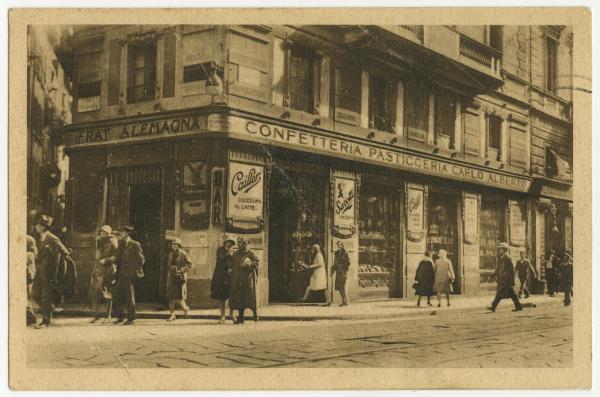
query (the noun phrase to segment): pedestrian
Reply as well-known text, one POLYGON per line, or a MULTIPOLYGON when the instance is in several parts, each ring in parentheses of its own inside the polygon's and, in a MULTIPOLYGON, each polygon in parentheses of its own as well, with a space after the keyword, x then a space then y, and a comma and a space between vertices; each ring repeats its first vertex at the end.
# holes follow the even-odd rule
POLYGON ((551 248, 548 259, 545 262, 545 275, 547 290, 548 295, 553 297, 555 294, 557 286, 557 270, 560 260, 556 254, 555 250, 551 248))
POLYGON ((143 267, 145 260, 141 244, 131 238, 131 234, 135 228, 128 226, 124 226, 121 230, 122 237, 117 250, 116 263, 117 272, 116 275, 116 281, 113 290, 114 307, 118 313, 118 318, 115 324, 132 325, 136 318, 135 295, 135 285, 136 281, 144 276, 143 267), (125 314, 127 316, 125 321, 125 314))
POLYGON ((302 264, 305 269, 309 269, 311 273, 309 284, 306 289, 302 301, 307 301, 311 293, 318 295, 316 299, 323 302, 325 299, 325 291, 327 288, 327 278, 324 259, 318 244, 314 244, 311 248, 311 252, 313 260, 311 265, 302 264))
POLYGON ((90 290, 93 310, 96 314, 92 322, 95 322, 104 316, 104 321, 110 321, 112 313, 112 292, 115 280, 116 270, 116 258, 118 246, 118 242, 116 238, 113 234, 112 228, 108 225, 103 225, 100 229, 96 241, 96 262, 92 274, 91 286, 90 290), (99 311, 100 301, 106 301, 106 306, 103 312, 99 311))
POLYGON ((26 246, 27 252, 26 257, 27 275, 27 299, 26 322, 27 325, 31 325, 36 323, 37 321, 34 310, 33 305, 32 299, 33 285, 36 275, 37 270, 36 268, 37 250, 36 243, 34 237, 27 235, 26 238, 26 246))
POLYGON ((495 312, 497 306, 502 299, 510 298, 513 302, 515 307, 513 311, 520 311, 523 309, 518 297, 514 290, 514 269, 512 260, 508 254, 509 247, 507 243, 503 242, 498 245, 498 255, 495 273, 497 284, 497 293, 491 305, 488 309, 495 312))
POLYGON ((348 302, 346 288, 347 275, 349 270, 350 262, 349 256, 346 250, 342 241, 338 239, 337 244, 337 250, 334 254, 334 263, 332 269, 332 279, 335 275, 335 290, 339 291, 341 296, 342 302, 339 306, 343 306, 348 305, 348 302))
POLYGON ((59 254, 65 257, 69 257, 69 252, 60 240, 53 234, 49 230, 52 223, 52 218, 47 215, 41 215, 35 222, 34 226, 36 234, 36 246, 38 250, 37 265, 37 271, 34 284, 34 293, 38 298, 38 302, 42 319, 40 323, 34 326, 38 329, 49 326, 52 320, 54 290, 56 287, 59 254))
MULTIPOLYGON (((225 310, 227 302, 229 298, 231 281, 231 270, 233 255, 233 249, 235 242, 229 235, 225 234, 223 238, 223 245, 217 249, 216 256, 216 263, 211 283, 211 298, 218 300, 220 308, 220 316, 219 323, 224 323, 226 319, 225 310)), ((230 316, 233 321, 233 311, 230 306, 230 316)))
POLYGON ((563 260, 561 270, 561 277, 562 289, 564 293, 564 306, 569 306, 571 302, 573 283, 573 259, 571 255, 566 251, 563 255, 563 260))
POLYGON ((516 266, 517 275, 519 279, 520 285, 518 296, 520 300, 524 293, 526 298, 530 297, 529 286, 533 281, 533 279, 537 277, 536 272, 528 258, 526 258, 526 251, 520 251, 520 259, 517 261, 516 266))
POLYGON ((450 294, 453 290, 452 284, 455 279, 455 275, 451 261, 447 258, 447 254, 445 250, 441 249, 438 252, 438 258, 434 264, 435 281, 434 282, 434 289, 437 293, 438 307, 441 307, 441 295, 443 292, 446 296, 447 306, 450 306, 450 294))
POLYGON ((189 254, 181 249, 182 243, 180 238, 176 237, 171 240, 171 252, 169 253, 167 262, 169 271, 167 277, 167 297, 169 301, 169 307, 170 315, 167 321, 171 322, 176 320, 175 309, 178 303, 184 311, 184 317, 188 318, 189 308, 186 303, 187 293, 187 272, 191 269, 193 265, 190 259, 189 254))
POLYGON ((435 279, 434 263, 431 257, 431 251, 427 250, 424 255, 417 268, 415 276, 415 293, 418 297, 417 306, 420 306, 422 296, 427 296, 427 305, 432 306, 430 301, 431 297, 434 293, 433 291, 435 279))
POLYGON ((253 252, 248 247, 249 241, 247 237, 238 237, 237 242, 238 248, 232 258, 231 288, 230 289, 229 300, 230 308, 238 310, 238 316, 234 323, 240 324, 244 324, 244 313, 246 308, 250 308, 253 312, 255 322, 258 322, 256 287, 258 272, 259 260, 253 252))

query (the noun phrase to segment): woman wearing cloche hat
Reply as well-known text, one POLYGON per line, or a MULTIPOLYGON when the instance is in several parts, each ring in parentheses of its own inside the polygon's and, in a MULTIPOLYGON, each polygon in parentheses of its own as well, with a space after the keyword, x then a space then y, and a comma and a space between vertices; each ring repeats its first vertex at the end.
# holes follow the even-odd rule
MULTIPOLYGON (((233 246, 236 244, 232 237, 227 234, 224 234, 223 239, 223 245, 217 249, 216 258, 216 264, 211 283, 211 298, 218 300, 220 303, 220 318, 219 323, 224 323, 226 318, 225 313, 225 308, 229 295, 231 276, 231 267, 233 255, 233 246)), ((231 307, 230 309, 230 317, 233 317, 231 307)))

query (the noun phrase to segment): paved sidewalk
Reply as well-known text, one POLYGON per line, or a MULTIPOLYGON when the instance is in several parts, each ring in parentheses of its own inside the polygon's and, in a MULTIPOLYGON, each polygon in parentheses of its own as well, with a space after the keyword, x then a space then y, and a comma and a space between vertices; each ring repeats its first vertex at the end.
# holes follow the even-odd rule
MULTIPOLYGON (((443 297, 441 307, 437 308, 437 299, 432 299, 433 307, 427 307, 426 301, 422 300, 421 307, 416 307, 416 299, 395 299, 382 301, 358 302, 342 307, 335 305, 328 306, 312 305, 274 304, 260 307, 258 311, 260 320, 277 321, 347 320, 362 319, 396 318, 407 316, 433 315, 456 311, 471 311, 484 310, 491 302, 494 296, 463 297, 457 296, 451 298, 451 306, 447 307, 443 297)), ((137 318, 144 319, 168 319, 169 312, 164 305, 155 305, 139 304, 137 310, 137 318)), ((525 308, 541 305, 553 304, 562 305, 562 294, 554 297, 543 295, 532 296, 521 300, 525 308)), ((93 314, 89 305, 82 304, 78 305, 66 305, 56 314, 60 316, 80 316, 91 317, 93 314)), ((219 315, 218 309, 203 309, 201 310, 190 310, 188 318, 197 319, 218 319, 219 315)), ((512 308, 512 301, 503 299, 499 306, 499 310, 505 308, 512 308)), ((245 315, 251 316, 249 309, 245 315)), ((181 309, 176 313, 181 316, 181 309)))

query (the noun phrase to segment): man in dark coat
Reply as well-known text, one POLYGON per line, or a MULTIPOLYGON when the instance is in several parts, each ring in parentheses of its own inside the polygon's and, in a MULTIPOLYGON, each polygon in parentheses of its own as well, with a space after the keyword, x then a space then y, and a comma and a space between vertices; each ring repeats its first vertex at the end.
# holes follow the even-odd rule
POLYGON ((348 253, 345 249, 342 241, 338 239, 337 246, 337 250, 334 254, 334 264, 332 268, 332 279, 335 274, 335 290, 339 291, 342 299, 342 303, 338 306, 343 306, 348 305, 346 290, 347 275, 350 265, 350 261, 348 253))
POLYGON ((495 273, 497 282, 497 293, 491 305, 488 309, 494 312, 501 299, 509 298, 513 301, 515 308, 513 311, 519 311, 523 309, 521 304, 514 290, 514 269, 512 260, 508 254, 509 247, 507 243, 503 242, 498 245, 498 257, 496 271, 495 273))
POLYGON ((549 296, 554 296, 557 289, 557 273, 560 262, 560 258, 556 255, 556 251, 552 248, 548 259, 545 263, 545 276, 547 288, 547 292, 549 296))
POLYGON ((115 308, 118 313, 119 317, 115 324, 122 323, 125 325, 129 325, 133 324, 136 316, 135 303, 135 290, 134 285, 136 281, 144 276, 143 267, 145 260, 140 243, 132 239, 130 235, 133 230, 132 226, 126 226, 122 228, 122 237, 117 250, 116 264, 117 268, 116 281, 113 292, 113 299, 115 308), (127 313, 127 321, 124 320, 125 313, 127 313))
POLYGON ((37 272, 35 280, 34 287, 40 308, 40 313, 42 317, 42 321, 34 327, 38 329, 49 326, 52 319, 54 289, 56 288, 59 254, 65 258, 69 258, 69 252, 60 239, 50 232, 49 229, 52 223, 52 218, 46 215, 42 215, 35 221, 36 245, 38 250, 37 263, 37 272))
POLYGON ((572 257, 569 253, 565 252, 563 256, 563 261, 561 267, 560 276, 561 286, 563 290, 564 294, 564 305, 569 306, 571 302, 572 291, 573 283, 573 261, 572 257))
POLYGON ((536 273, 530 261, 526 257, 525 251, 520 251, 520 258, 516 264, 516 269, 518 277, 520 282, 520 286, 518 296, 520 299, 524 292, 526 299, 530 296, 528 284, 531 283, 532 279, 535 277, 536 273))
POLYGON ((255 254, 248 248, 249 241, 247 237, 238 237, 237 243, 238 249, 233 256, 232 261, 232 266, 231 283, 229 299, 231 309, 237 309, 239 314, 236 323, 239 324, 244 324, 244 312, 247 307, 253 311, 255 323, 258 321, 256 288, 259 264, 259 260, 255 254))

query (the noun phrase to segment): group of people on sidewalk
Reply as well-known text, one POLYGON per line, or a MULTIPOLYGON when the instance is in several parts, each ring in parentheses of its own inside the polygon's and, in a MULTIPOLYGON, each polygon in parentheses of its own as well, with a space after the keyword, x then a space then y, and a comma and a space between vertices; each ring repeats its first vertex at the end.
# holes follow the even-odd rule
MULTIPOLYGON (((132 325, 136 318, 135 289, 138 280, 144 277, 145 258, 141 244, 132 239, 133 226, 122 226, 118 237, 108 224, 100 228, 96 242, 95 262, 90 283, 90 297, 95 315, 93 323, 103 318, 106 322, 117 316, 116 324, 132 325), (106 302, 102 309, 101 302, 106 302)), ((52 218, 41 214, 34 223, 35 236, 27 236, 27 291, 28 297, 27 322, 39 329, 51 324, 54 303, 60 277, 70 265, 75 273, 71 278, 77 278, 74 263, 71 258, 71 253, 56 235, 50 232, 52 218), (42 320, 38 323, 33 308, 37 306, 42 320)), ((259 259, 249 248, 249 238, 240 235, 235 242, 229 235, 224 235, 222 246, 217 249, 216 262, 209 295, 220 303, 220 323, 226 322, 226 307, 229 302, 229 315, 235 324, 244 324, 246 308, 252 311, 254 321, 258 321, 257 300, 257 290, 259 259)), ((499 243, 495 275, 497 286, 496 295, 489 309, 493 312, 502 299, 512 299, 516 311, 523 309, 520 299, 529 297, 531 285, 539 277, 523 250, 515 267, 509 253, 508 243, 499 243), (515 269, 520 283, 519 290, 515 293, 515 269)), ((431 251, 426 251, 417 268, 413 287, 418 298, 417 303, 419 307, 423 296, 427 297, 427 305, 432 307, 431 296, 437 294, 439 308, 444 293, 449 307, 455 275, 452 263, 442 248, 433 259, 431 251)), ((187 274, 193 267, 189 254, 182 249, 182 240, 174 236, 170 241, 170 251, 168 256, 167 293, 170 314, 167 321, 171 322, 176 319, 175 310, 179 305, 187 318, 189 310, 187 303, 187 274)), ((549 295, 553 296, 560 286, 565 295, 564 300, 565 307, 571 303, 573 276, 573 260, 570 253, 565 252, 562 259, 552 250, 544 268, 549 295)), ((342 242, 338 241, 330 276, 335 279, 334 287, 341 295, 341 306, 347 305, 346 281, 351 262, 342 242)), ((303 300, 307 299, 312 292, 324 292, 327 288, 327 273, 322 252, 317 244, 312 249, 312 264, 303 266, 312 273, 303 300)))
MULTIPOLYGON (((495 297, 488 309, 494 312, 502 299, 512 299, 514 306, 514 311, 520 311, 523 307, 520 301, 524 294, 525 298, 529 298, 531 285, 537 280, 538 276, 530 261, 526 257, 526 252, 521 250, 519 259, 514 266, 512 259, 508 254, 509 248, 507 243, 503 242, 498 245, 498 255, 495 276, 497 287, 495 297), (515 293, 515 270, 520 283, 518 293, 515 293)), ((439 250, 437 257, 433 260, 431 251, 426 251, 417 268, 413 287, 417 296, 417 306, 420 306, 422 296, 426 296, 428 306, 432 306, 430 298, 437 293, 439 308, 441 304, 441 294, 445 292, 448 307, 450 304, 450 294, 453 290, 453 284, 455 277, 453 267, 444 250, 439 250)), ((571 255, 565 251, 562 262, 553 250, 545 266, 548 294, 553 297, 559 283, 564 294, 564 305, 568 306, 571 302, 573 279, 573 260, 571 255)))

